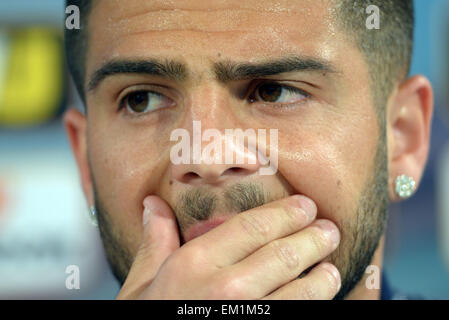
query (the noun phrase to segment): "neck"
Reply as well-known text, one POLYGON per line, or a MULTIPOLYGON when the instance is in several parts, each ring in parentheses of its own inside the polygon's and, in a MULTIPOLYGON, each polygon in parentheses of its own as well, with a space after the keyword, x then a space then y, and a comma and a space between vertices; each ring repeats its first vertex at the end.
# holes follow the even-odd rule
POLYGON ((381 296, 381 274, 382 269, 383 255, 385 235, 380 238, 379 244, 374 254, 370 264, 377 267, 369 273, 365 273, 354 289, 346 296, 345 300, 379 300, 381 296), (380 284, 378 287, 376 284, 376 282, 380 284), (376 273, 378 269, 379 273, 376 273))

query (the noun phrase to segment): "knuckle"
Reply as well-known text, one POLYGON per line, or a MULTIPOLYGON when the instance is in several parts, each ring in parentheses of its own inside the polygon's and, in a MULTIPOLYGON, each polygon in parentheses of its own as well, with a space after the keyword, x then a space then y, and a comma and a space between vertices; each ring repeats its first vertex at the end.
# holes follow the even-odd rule
POLYGON ((299 258, 297 253, 289 242, 284 240, 275 240, 270 243, 270 248, 281 263, 287 270, 296 272, 299 265, 299 258))
POLYGON ((305 300, 316 300, 320 298, 319 295, 319 293, 316 287, 311 283, 306 283, 301 287, 299 291, 299 295, 300 299, 305 300))
POLYGON ((306 220, 306 215, 303 209, 301 208, 285 206, 281 208, 283 213, 286 218, 284 223, 287 224, 288 228, 291 230, 296 230, 302 226, 306 220))
POLYGON ((219 290, 220 291, 215 294, 219 294, 220 298, 223 298, 227 300, 235 300, 245 298, 245 287, 242 280, 241 279, 234 276, 235 277, 228 277, 222 280, 221 285, 218 286, 219 290))
POLYGON ((204 265, 207 259, 206 257, 207 251, 203 246, 196 244, 195 245, 191 244, 187 244, 178 252, 177 257, 177 263, 180 264, 180 267, 186 269, 193 271, 197 270, 199 265, 204 265))
POLYGON ((240 223, 244 231, 257 243, 265 243, 269 236, 272 227, 271 222, 265 215, 261 215, 257 216, 253 214, 249 215, 242 215, 239 220, 240 223))
POLYGON ((331 247, 331 243, 330 242, 324 234, 323 236, 323 232, 321 229, 317 228, 313 228, 312 232, 310 232, 310 240, 312 244, 313 248, 318 254, 321 258, 322 257, 326 256, 329 252, 331 247))

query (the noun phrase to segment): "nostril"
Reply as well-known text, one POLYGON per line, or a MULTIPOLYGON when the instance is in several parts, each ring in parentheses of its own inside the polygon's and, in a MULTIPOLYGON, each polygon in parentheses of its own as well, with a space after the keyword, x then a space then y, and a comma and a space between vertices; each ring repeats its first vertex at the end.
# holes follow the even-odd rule
POLYGON ((200 175, 196 174, 198 173, 193 172, 189 172, 185 174, 184 175, 182 178, 183 182, 186 183, 187 183, 193 180, 200 178, 200 175))
POLYGON ((233 167, 228 169, 222 174, 225 175, 242 175, 247 174, 248 170, 244 168, 238 167, 233 167))
POLYGON ((232 167, 228 165, 218 165, 208 166, 202 165, 204 166, 190 166, 190 168, 180 167, 175 168, 173 173, 173 177, 180 182, 184 184, 192 184, 196 185, 201 184, 213 184, 220 183, 224 181, 228 178, 240 178, 251 175, 257 169, 250 166, 241 166, 237 165, 232 167))

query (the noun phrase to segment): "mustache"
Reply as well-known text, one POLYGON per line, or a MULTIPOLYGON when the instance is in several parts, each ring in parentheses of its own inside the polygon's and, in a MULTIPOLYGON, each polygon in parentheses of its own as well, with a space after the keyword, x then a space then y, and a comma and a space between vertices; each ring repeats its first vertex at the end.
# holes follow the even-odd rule
POLYGON ((237 183, 225 189, 222 198, 211 192, 205 187, 201 187, 184 192, 180 197, 178 202, 174 209, 174 211, 178 219, 178 222, 181 232, 197 222, 207 220, 212 217, 219 201, 223 201, 227 211, 240 213, 268 203, 270 198, 269 193, 265 191, 262 184, 252 183, 237 183))

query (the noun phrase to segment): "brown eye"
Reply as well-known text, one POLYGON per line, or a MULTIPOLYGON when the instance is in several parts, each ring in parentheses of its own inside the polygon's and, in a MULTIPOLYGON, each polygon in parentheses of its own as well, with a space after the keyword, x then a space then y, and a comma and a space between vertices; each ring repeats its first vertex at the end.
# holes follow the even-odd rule
POLYGON ((308 93, 300 89, 288 86, 273 82, 270 82, 259 85, 256 89, 251 102, 258 101, 273 103, 294 103, 305 99, 311 96, 308 93))
POLYGON ((264 84, 259 87, 258 89, 259 95, 264 101, 271 102, 275 102, 279 98, 282 93, 282 87, 276 84, 267 83, 269 84, 264 84))
POLYGON ((126 107, 129 112, 134 113, 144 113, 152 111, 161 108, 172 105, 173 101, 165 96, 155 92, 141 90, 143 91, 138 91, 132 92, 126 95, 123 99, 121 103, 121 107, 126 107))
POLYGON ((127 97, 127 104, 129 108, 133 111, 137 113, 144 112, 148 105, 149 100, 148 93, 149 92, 143 91, 140 91, 129 94, 127 97))

